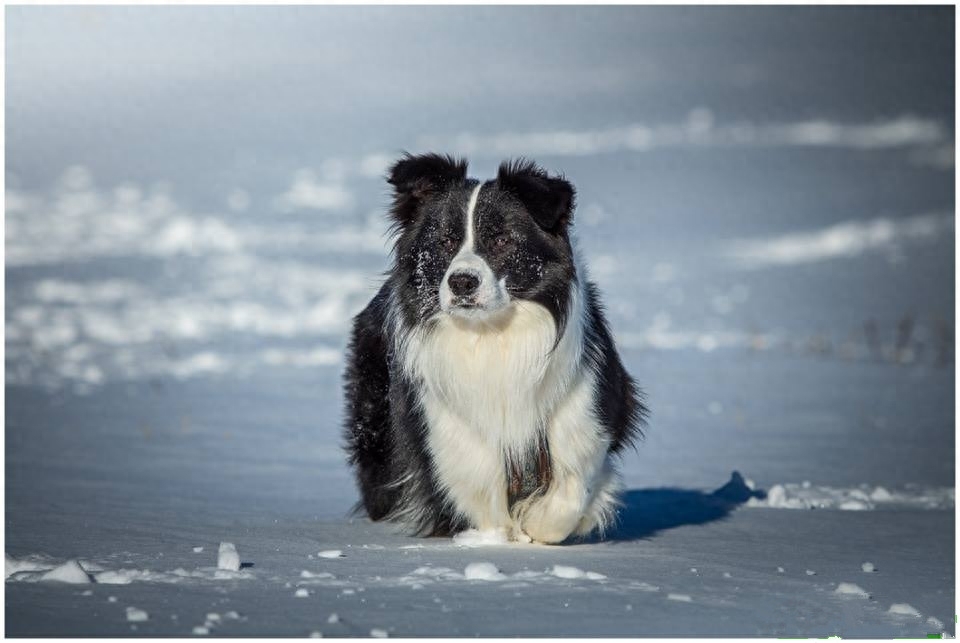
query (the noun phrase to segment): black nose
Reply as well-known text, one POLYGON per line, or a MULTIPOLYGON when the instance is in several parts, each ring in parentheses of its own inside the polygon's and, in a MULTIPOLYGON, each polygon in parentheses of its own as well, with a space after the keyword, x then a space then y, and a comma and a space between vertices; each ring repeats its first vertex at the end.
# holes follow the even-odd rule
POLYGON ((448 278, 448 283, 450 288, 454 295, 464 297, 473 294, 477 289, 480 283, 480 278, 475 272, 459 271, 451 274, 448 278))

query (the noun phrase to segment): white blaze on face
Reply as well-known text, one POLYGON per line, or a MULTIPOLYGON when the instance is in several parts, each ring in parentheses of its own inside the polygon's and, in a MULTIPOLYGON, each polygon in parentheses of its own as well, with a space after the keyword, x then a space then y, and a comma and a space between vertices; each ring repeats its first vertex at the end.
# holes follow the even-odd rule
POLYGON ((491 268, 483 258, 476 253, 475 215, 482 184, 478 184, 471 193, 466 208, 464 242, 452 260, 443 278, 439 293, 441 310, 465 318, 477 318, 501 311, 509 304, 509 296, 507 292, 504 279, 497 280, 491 268), (449 278, 455 273, 470 273, 478 278, 480 282, 475 293, 469 298, 473 307, 462 307, 454 303, 455 295, 450 289, 449 278))

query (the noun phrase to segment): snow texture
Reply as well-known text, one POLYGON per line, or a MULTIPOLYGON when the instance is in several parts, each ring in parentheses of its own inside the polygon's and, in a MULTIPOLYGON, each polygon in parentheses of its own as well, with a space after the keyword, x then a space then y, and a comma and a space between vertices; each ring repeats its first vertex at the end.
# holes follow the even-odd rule
POLYGON ((500 572, 494 563, 487 562, 474 562, 467 565, 464 571, 464 577, 468 580, 473 580, 496 581, 503 580, 507 577, 500 572))
POLYGON ((461 532, 453 536, 453 542, 458 545, 464 547, 474 547, 497 546, 507 544, 509 540, 505 529, 501 528, 484 530, 470 529, 461 532))
POLYGON ((139 608, 130 606, 126 608, 126 618, 128 622, 143 622, 148 620, 149 616, 147 612, 139 608))
POLYGON ((240 571, 240 557, 234 544, 229 542, 221 542, 219 546, 217 564, 218 570, 235 571, 240 571))
POLYGON ((857 584, 848 582, 840 582, 834 591, 838 594, 846 596, 851 596, 859 598, 869 598, 870 594, 857 584))
POLYGON ((892 614, 911 616, 919 618, 922 616, 918 610, 910 605, 905 603, 895 603, 890 606, 888 612, 892 614))

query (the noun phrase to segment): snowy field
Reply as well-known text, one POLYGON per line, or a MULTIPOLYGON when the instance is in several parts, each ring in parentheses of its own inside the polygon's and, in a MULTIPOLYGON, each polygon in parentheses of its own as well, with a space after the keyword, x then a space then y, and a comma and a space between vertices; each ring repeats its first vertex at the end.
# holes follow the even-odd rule
POLYGON ((955 419, 953 11, 442 8, 438 10, 15 8, 7 9, 7 146, 5 230, 5 623, 8 636, 562 636, 955 636, 955 419), (419 540, 349 513, 358 496, 340 449, 342 355, 351 316, 373 295, 389 262, 383 170, 401 149, 448 151, 468 156, 473 176, 489 177, 503 157, 529 155, 578 186, 577 237, 606 305, 625 363, 646 391, 652 415, 645 439, 622 462, 626 491, 619 523, 605 538, 553 547, 503 543, 488 534, 419 540))

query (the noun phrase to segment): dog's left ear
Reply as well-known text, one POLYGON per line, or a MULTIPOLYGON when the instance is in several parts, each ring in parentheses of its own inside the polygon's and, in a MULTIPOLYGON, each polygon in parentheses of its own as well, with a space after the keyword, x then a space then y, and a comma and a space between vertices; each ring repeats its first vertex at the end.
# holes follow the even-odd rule
POLYGON ((575 191, 571 183, 561 177, 552 177, 544 170, 531 161, 522 159, 506 161, 500 165, 497 180, 499 187, 509 192, 518 198, 540 227, 550 232, 558 232, 568 226, 572 218, 575 200, 575 191))

